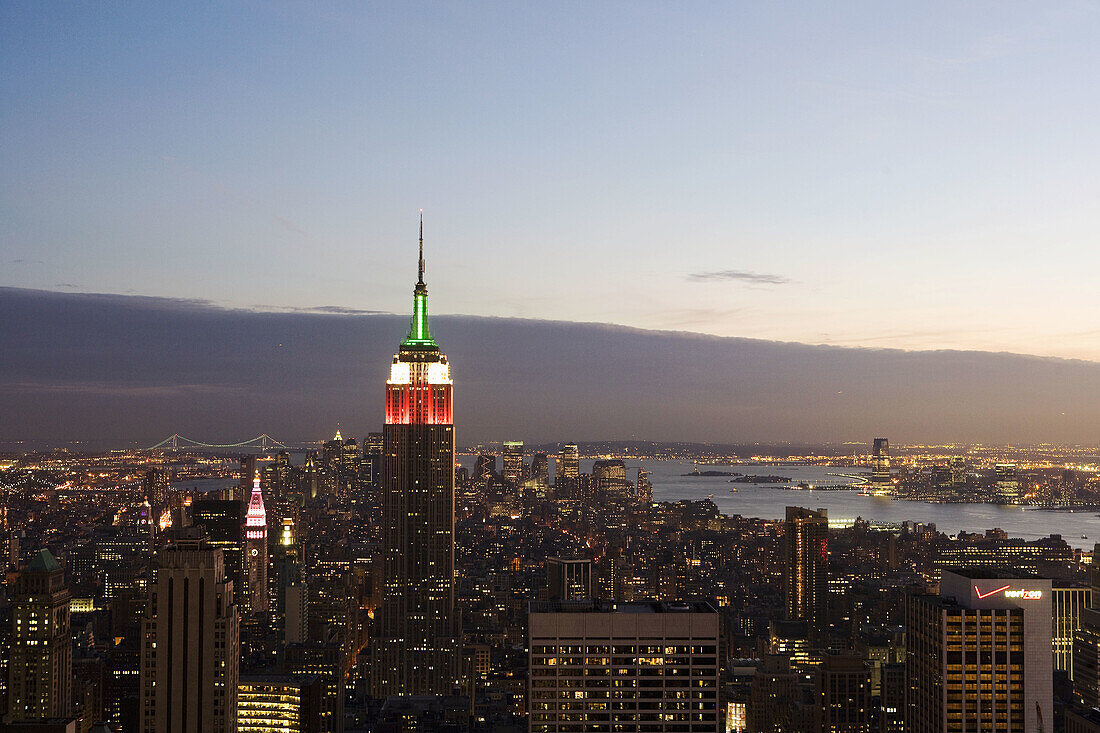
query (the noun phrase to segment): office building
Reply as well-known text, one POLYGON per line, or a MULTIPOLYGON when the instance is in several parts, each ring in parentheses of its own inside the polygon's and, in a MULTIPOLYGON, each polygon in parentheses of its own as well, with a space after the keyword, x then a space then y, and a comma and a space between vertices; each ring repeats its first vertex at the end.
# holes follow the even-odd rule
POLYGON ((591 559, 571 558, 548 558, 546 562, 547 584, 547 601, 583 601, 593 599, 593 586, 592 563, 591 559))
POLYGON ((8 712, 13 722, 26 722, 49 718, 63 718, 71 715, 72 693, 72 644, 70 632, 70 594, 65 584, 63 569, 48 549, 42 549, 18 576, 11 604, 10 658, 8 668, 8 712))
POLYGON ((237 695, 239 648, 239 622, 231 581, 227 579, 222 551, 213 547, 198 529, 174 532, 157 555, 156 578, 151 590, 147 612, 143 622, 140 683, 141 693, 141 730, 146 733, 231 733, 237 729, 237 695))
POLYGON ((529 608, 529 671, 530 729, 535 733, 553 733, 578 730, 651 732, 678 731, 717 733, 718 729, 719 614, 707 603, 534 603, 529 608))
POLYGON ((890 459, 888 438, 874 438, 872 451, 871 464, 872 471, 871 478, 871 490, 874 495, 887 495, 892 493, 892 486, 890 470, 890 459))
POLYGON ((483 489, 489 484, 496 472, 496 456, 492 454, 485 454, 483 453, 478 455, 475 463, 473 475, 475 482, 483 489))
POLYGON ((649 472, 643 467, 639 467, 637 473, 636 494, 637 501, 642 504, 647 504, 653 502, 653 486, 649 479, 649 472))
POLYGON ((261 674, 257 675, 241 675, 237 687, 237 733, 321 733, 321 682, 318 676, 300 676, 277 674, 261 674))
POLYGON ((504 441, 502 453, 502 478, 513 488, 517 487, 522 483, 524 476, 524 445, 522 441, 504 441))
POLYGON ((192 524, 204 531, 210 548, 222 550, 224 569, 227 579, 233 583, 235 594, 244 584, 244 529, 246 505, 243 501, 236 499, 218 499, 196 498, 191 505, 192 524))
POLYGON ((1073 683, 1074 693, 1077 703, 1089 708, 1100 707, 1100 608, 1091 607, 1080 610, 1079 625, 1075 633, 1073 652, 1073 683))
POLYGON ((430 333, 427 311, 427 288, 424 280, 423 239, 421 235, 418 281, 414 289, 414 309, 409 333, 393 360, 387 385, 385 423, 383 433, 383 500, 382 523, 383 585, 377 637, 372 652, 372 690, 376 698, 396 694, 448 694, 460 680, 458 626, 454 609, 454 487, 455 439, 452 418, 452 383, 449 363, 430 333))
POLYGON ((821 733, 870 733, 878 730, 874 720, 871 696, 871 675, 868 663, 856 652, 832 652, 825 655, 817 675, 815 694, 817 703, 818 721, 817 730, 821 733))
POLYGON ((1021 502, 1022 497, 1016 464, 998 462, 995 466, 995 498, 1003 503, 1016 504, 1021 502))
POLYGON ((1073 654, 1076 632, 1080 628, 1082 611, 1092 606, 1092 587, 1055 581, 1052 590, 1052 637, 1054 669, 1065 671, 1070 680, 1074 680, 1073 654))
POLYGON ((579 452, 577 444, 565 444, 558 454, 555 466, 555 486, 560 494, 564 486, 571 481, 576 480, 579 475, 579 452))
POLYGON ((546 499, 549 493, 549 467, 548 456, 546 453, 538 452, 533 455, 531 467, 531 479, 535 494, 540 499, 546 499))
POLYGON ((957 488, 966 486, 967 480, 967 471, 966 460, 964 456, 952 456, 949 461, 949 466, 951 474, 952 484, 957 488))
POLYGON ((286 645, 286 672, 298 678, 315 678, 319 681, 320 695, 320 705, 318 717, 318 730, 322 733, 341 733, 344 728, 345 685, 347 668, 345 651, 339 641, 329 640, 294 643, 286 645))
POLYGON ((907 674, 910 682, 907 700, 907 732, 912 733, 948 733, 979 730, 1019 732, 1053 729, 1051 614, 1051 580, 1020 576, 1010 573, 961 572, 943 571, 939 596, 919 595, 910 597, 907 609, 907 674))
POLYGON ((245 522, 245 534, 244 557, 246 581, 244 599, 248 612, 255 613, 267 611, 269 607, 267 576, 268 562, 267 519, 260 482, 259 473, 255 475, 245 522))
POLYGON ((786 507, 784 554, 784 583, 787 619, 806 621, 814 632, 823 631, 827 625, 828 520, 825 508, 816 511, 797 507, 786 507))

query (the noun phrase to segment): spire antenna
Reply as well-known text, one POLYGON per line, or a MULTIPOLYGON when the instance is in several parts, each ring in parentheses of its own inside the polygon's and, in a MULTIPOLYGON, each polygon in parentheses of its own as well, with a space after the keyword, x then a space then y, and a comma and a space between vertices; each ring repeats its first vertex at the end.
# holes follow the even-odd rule
POLYGON ((418 284, 424 284, 424 267, 423 244, 423 211, 421 208, 420 213, 420 224, 419 247, 419 273, 418 284))

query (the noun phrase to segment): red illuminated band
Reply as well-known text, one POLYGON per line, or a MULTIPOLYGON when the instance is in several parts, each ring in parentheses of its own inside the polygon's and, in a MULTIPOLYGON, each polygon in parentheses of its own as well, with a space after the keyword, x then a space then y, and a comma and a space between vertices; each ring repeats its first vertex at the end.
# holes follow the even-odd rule
POLYGON ((419 385, 391 384, 387 386, 386 424, 409 424, 442 425, 452 424, 451 384, 435 385, 419 385))

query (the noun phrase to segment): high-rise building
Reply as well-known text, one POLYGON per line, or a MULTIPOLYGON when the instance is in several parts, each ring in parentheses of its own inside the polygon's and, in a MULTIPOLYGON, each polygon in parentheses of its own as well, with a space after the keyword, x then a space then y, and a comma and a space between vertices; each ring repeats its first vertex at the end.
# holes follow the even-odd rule
POLYGON ((502 453, 502 478, 513 487, 518 487, 523 480, 524 468, 524 445, 522 441, 504 441, 502 453))
POLYGON ((593 599, 593 582, 592 563, 591 559, 573 558, 559 558, 555 557, 546 559, 547 587, 547 600, 552 601, 580 601, 593 599))
POLYGON ((141 688, 141 730, 145 733, 231 733, 237 730, 237 693, 239 653, 239 619, 233 596, 233 586, 225 571, 222 551, 208 543, 201 530, 189 529, 172 534, 157 556, 156 575, 143 625, 140 684, 141 688))
POLYGON ((879 730, 874 722, 871 700, 871 676, 869 666, 857 652, 834 652, 826 654, 816 677, 816 691, 819 733, 869 733, 879 730))
MULTIPOLYGON (((244 543, 245 503, 237 499, 209 499, 203 498, 194 500, 191 507, 193 525, 202 529, 205 533, 209 544, 212 548, 223 550, 223 566, 228 580, 232 582, 236 593, 244 584, 244 543)), ((247 495, 241 491, 240 496, 247 495)))
POLYGON ((493 477, 496 471, 496 455, 483 453, 478 455, 475 463, 473 477, 474 481, 482 488, 486 487, 493 477))
POLYGON ((1075 632, 1073 651, 1073 681, 1074 697, 1079 704, 1089 708, 1100 707, 1100 608, 1086 608, 1081 610, 1079 627, 1075 632))
POLYGON ((529 672, 530 730, 534 733, 555 733, 580 729, 598 731, 628 730, 643 733, 679 731, 718 733, 719 614, 708 603, 531 603, 529 615, 529 672))
POLYGON ((791 668, 790 657, 783 654, 769 654, 764 656, 749 685, 747 712, 748 730, 775 733, 790 730, 789 722, 791 705, 797 700, 798 686, 798 677, 795 671, 791 668))
POLYGON ((784 580, 787 619, 806 621, 815 632, 823 631, 827 625, 828 526, 827 511, 823 508, 816 511, 798 507, 787 507, 785 527, 784 580))
POLYGON ((951 456, 949 463, 951 474, 952 483, 956 488, 965 486, 967 482, 967 471, 966 460, 964 456, 951 456))
POLYGON ((579 475, 579 453, 577 444, 566 444, 562 448, 557 457, 555 468, 555 485, 559 493, 563 492, 563 488, 569 481, 577 479, 579 475))
POLYGON ((890 472, 890 459, 888 438, 874 438, 871 461, 872 475, 871 474, 872 493, 880 496, 892 493, 892 486, 890 472))
POLYGON ((449 694, 460 679, 458 627, 454 609, 454 489, 455 441, 452 414, 452 384, 449 363, 429 331, 421 224, 419 278, 414 289, 414 306, 409 334, 394 357, 388 382, 384 431, 382 536, 383 578, 379 631, 372 653, 372 690, 378 698, 393 694, 449 694))
POLYGON ((649 479, 649 472, 643 467, 639 467, 637 473, 636 494, 638 502, 643 504, 647 504, 653 502, 653 486, 649 479))
POLYGON ((534 489, 536 494, 540 499, 544 499, 548 496, 549 490, 549 467, 548 454, 541 452, 537 452, 533 455, 531 467, 531 479, 534 483, 534 489))
POLYGON ((1021 495, 1017 469, 1016 464, 1006 463, 997 463, 995 467, 995 498, 1004 503, 1015 504, 1020 503, 1021 495))
POLYGON ((286 660, 285 665, 287 673, 299 677, 316 677, 320 683, 320 706, 318 730, 322 733, 339 733, 344 730, 344 714, 346 670, 345 665, 345 651, 337 640, 323 641, 315 641, 287 644, 286 649, 286 660))
POLYGON ((269 607, 267 575, 268 562, 267 519, 258 472, 255 476, 245 523, 245 556, 244 560, 246 571, 245 599, 249 612, 254 613, 266 611, 269 607))
POLYGON ((1074 677, 1073 655, 1075 634, 1080 627, 1082 611, 1092 606, 1092 590, 1090 586, 1055 581, 1052 591, 1052 637, 1054 670, 1066 671, 1068 678, 1072 681, 1074 677))
POLYGON ((1051 580, 1004 573, 943 571, 939 596, 923 595, 911 596, 907 609, 907 670, 908 682, 906 730, 912 733, 949 733, 984 730, 1019 733, 1053 729, 1051 618, 1051 580))
POLYGON ((237 733, 321 733, 322 684, 320 677, 276 674, 240 675, 237 690, 237 733))
POLYGON ((383 445, 383 434, 376 432, 370 432, 367 437, 364 445, 363 458, 363 478, 367 485, 373 489, 377 489, 381 483, 381 476, 383 445))
POLYGON ((48 549, 42 549, 20 574, 15 586, 11 609, 11 629, 8 674, 8 712, 14 722, 27 722, 49 718, 67 717, 71 714, 72 692, 72 642, 70 632, 70 594, 65 584, 63 569, 48 549))

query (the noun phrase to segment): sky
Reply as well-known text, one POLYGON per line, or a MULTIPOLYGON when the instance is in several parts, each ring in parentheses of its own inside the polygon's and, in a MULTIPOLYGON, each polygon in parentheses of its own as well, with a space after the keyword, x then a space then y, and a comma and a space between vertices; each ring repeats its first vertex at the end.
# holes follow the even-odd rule
POLYGON ((0 5, 0 285, 41 290, 200 299, 235 308, 283 311, 318 307, 406 313, 414 277, 417 214, 422 208, 433 312, 601 323, 815 344, 913 349, 970 349, 1100 360, 1096 289, 1100 130, 1100 6, 1093 2, 585 3, 383 3, 267 2, 211 3, 49 3, 8 0, 0 5))

